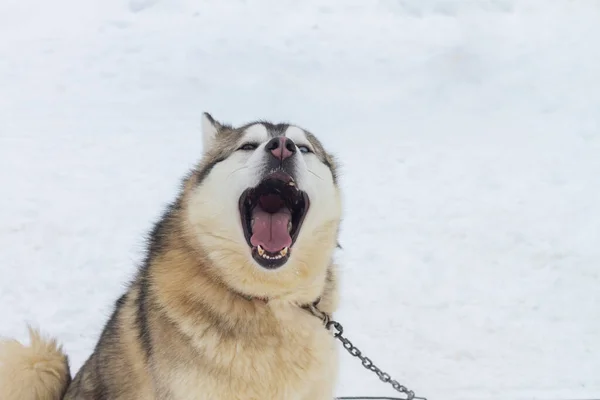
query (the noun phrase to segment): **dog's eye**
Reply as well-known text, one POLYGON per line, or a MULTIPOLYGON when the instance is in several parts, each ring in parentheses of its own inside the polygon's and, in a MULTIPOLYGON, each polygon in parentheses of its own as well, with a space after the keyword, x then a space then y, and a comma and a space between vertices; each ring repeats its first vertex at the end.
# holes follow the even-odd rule
POLYGON ((256 143, 246 143, 239 147, 238 150, 249 151, 255 150, 258 146, 256 143))
POLYGON ((310 153, 311 151, 309 147, 304 145, 299 145, 298 147, 301 153, 310 153))

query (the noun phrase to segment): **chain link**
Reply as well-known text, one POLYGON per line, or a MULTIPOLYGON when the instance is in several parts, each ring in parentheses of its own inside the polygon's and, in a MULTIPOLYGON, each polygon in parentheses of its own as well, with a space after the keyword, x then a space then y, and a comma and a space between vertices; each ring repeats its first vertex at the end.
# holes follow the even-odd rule
MULTIPOLYGON (((387 373, 378 368, 368 357, 364 356, 360 350, 352 344, 350 340, 343 336, 344 330, 342 325, 338 322, 328 318, 324 320, 327 330, 335 329, 333 334, 335 338, 339 340, 343 345, 343 346, 351 355, 360 359, 362 363, 363 367, 375 373, 383 383, 390 383, 395 390, 406 395, 405 399, 396 399, 399 400, 428 400, 423 397, 415 397, 415 393, 399 383, 398 381, 394 379, 387 373)), ((337 400, 348 399, 352 399, 347 397, 341 397, 337 400)), ((359 399, 358 397, 354 397, 354 399, 359 399)), ((393 398, 384 398, 388 400, 393 398)))

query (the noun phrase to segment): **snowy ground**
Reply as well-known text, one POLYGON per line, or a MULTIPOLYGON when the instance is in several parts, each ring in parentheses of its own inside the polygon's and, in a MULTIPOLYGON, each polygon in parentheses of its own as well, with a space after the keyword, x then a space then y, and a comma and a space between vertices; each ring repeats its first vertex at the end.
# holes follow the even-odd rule
MULTIPOLYGON (((339 316, 350 338, 380 366, 429 400, 600 398, 600 45, 600 3, 594 0, 497 0, 272 1, 112 0, 0 0, 0 335, 24 338, 27 321, 60 338, 69 353, 75 371, 89 354, 113 304, 141 257, 142 236, 175 193, 178 181, 201 152, 199 125, 202 110, 235 124, 259 117, 297 122, 316 132, 343 163, 346 217, 343 228, 343 306, 339 316)), ((393 394, 346 354, 338 394, 393 394)))

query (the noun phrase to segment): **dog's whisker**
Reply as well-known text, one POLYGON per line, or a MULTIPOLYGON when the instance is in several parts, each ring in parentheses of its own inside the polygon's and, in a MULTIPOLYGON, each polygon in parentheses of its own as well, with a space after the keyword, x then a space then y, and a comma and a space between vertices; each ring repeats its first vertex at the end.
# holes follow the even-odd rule
POLYGON ((311 170, 309 168, 308 171, 316 177, 321 180, 323 180, 323 178, 311 170))
POLYGON ((231 172, 226 178, 226 179, 230 178, 233 174, 244 169, 247 169, 248 167, 249 166, 244 166, 242 167, 241 167, 231 172))
POLYGON ((239 244, 239 243, 233 240, 223 236, 214 234, 212 233, 207 233, 204 235, 209 236, 218 239, 226 241, 230 243, 239 244))

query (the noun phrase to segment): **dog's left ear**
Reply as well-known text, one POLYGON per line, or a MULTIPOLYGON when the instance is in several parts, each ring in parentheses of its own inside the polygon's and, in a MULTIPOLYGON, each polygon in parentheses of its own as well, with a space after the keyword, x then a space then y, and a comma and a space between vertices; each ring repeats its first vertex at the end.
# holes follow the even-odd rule
POLYGON ((203 151, 205 152, 209 150, 214 144, 217 135, 222 127, 220 123, 215 120, 208 112, 204 112, 202 116, 202 123, 203 145, 203 151))

